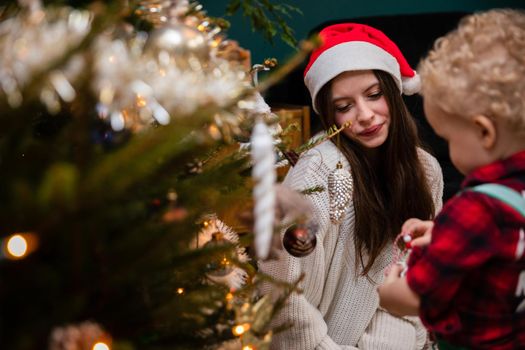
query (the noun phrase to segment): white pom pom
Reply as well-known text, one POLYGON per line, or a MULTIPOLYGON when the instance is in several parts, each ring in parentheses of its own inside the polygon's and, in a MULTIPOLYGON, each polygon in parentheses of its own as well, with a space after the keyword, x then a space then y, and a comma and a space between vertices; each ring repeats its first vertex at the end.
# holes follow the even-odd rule
POLYGON ((421 81, 420 76, 416 73, 418 72, 413 72, 416 74, 412 77, 407 78, 403 77, 402 79, 402 83, 403 93, 406 95, 412 95, 419 92, 421 88, 421 81))

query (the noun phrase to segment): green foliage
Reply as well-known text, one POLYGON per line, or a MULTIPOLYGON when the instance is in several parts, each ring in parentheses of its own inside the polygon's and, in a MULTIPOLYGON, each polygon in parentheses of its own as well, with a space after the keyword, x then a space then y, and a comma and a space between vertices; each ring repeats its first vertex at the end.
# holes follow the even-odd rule
POLYGON ((41 206, 48 207, 69 207, 73 204, 79 175, 76 167, 72 164, 56 162, 44 173, 42 182, 37 191, 37 200, 41 206))
MULTIPOLYGON (((192 244, 201 229, 202 215, 211 213, 230 214, 248 203, 250 197, 249 160, 232 145, 212 137, 207 128, 218 112, 234 113, 235 98, 221 107, 202 108, 189 116, 171 115, 172 123, 166 126, 153 126, 135 135, 128 131, 115 132, 99 120, 95 112, 97 98, 90 87, 91 71, 83 72, 83 82, 76 86, 77 98, 70 104, 62 104, 59 114, 51 115, 39 101, 39 94, 49 71, 62 68, 74 54, 85 54, 93 40, 116 21, 129 20, 129 13, 122 11, 123 2, 95 3, 101 10, 94 19, 93 29, 82 42, 33 75, 22 93, 24 100, 20 107, 10 108, 4 95, 0 95, 0 204, 0 239, 4 240, 14 233, 28 233, 36 238, 31 255, 14 261, 0 256, 0 274, 2 278, 0 328, 3 349, 29 350, 45 348, 53 329, 90 320, 99 324, 114 338, 113 348, 117 350, 148 349, 202 349, 231 337, 232 311, 225 306, 226 286, 205 283, 211 261, 232 253, 232 244, 194 249, 192 244)), ((263 31, 270 41, 280 28, 285 42, 295 43, 291 29, 287 27, 282 16, 298 10, 286 4, 275 5, 268 1, 240 0, 229 3, 230 14, 240 9, 249 16, 254 28, 263 31)), ((270 316, 261 311, 256 327, 261 333, 270 316)), ((252 278, 256 272, 252 264, 232 261, 242 266, 252 278)), ((89 6, 88 1, 61 1, 70 5, 89 6)), ((252 237, 249 232, 240 240, 247 245, 252 237)), ((267 309, 269 301, 259 303, 267 309)), ((272 315, 279 309, 272 306, 272 315)))
MULTIPOLYGON (((202 109, 187 118, 174 118, 174 122, 167 127, 152 127, 138 134, 112 131, 109 126, 96 121, 94 97, 87 81, 76 89, 79 97, 72 105, 63 104, 59 115, 50 115, 38 101, 38 82, 31 83, 23 93, 26 98, 20 107, 14 109, 0 96, 0 172, 2 179, 0 187, 0 240, 19 232, 32 234, 38 239, 36 249, 26 258, 19 260, 0 259, 2 313, 0 317, 1 348, 27 350, 46 348, 53 329, 89 320, 99 323, 115 338, 114 349, 153 349, 202 348, 233 335, 215 331, 203 338, 202 332, 228 320, 231 314, 224 306, 226 287, 204 283, 207 263, 233 248, 191 250, 190 243, 201 229, 198 220, 201 215, 224 208, 250 193, 242 173, 246 168, 246 159, 235 156, 236 150, 210 137, 205 127, 212 119, 217 109, 202 109), (210 154, 217 155, 217 149, 223 152, 199 172, 190 172, 186 164, 196 159, 208 159, 210 154), (175 219, 166 220, 164 215, 175 208, 185 213, 175 219), (169 191, 178 193, 176 201, 166 199, 169 191), (185 288, 182 296, 176 293, 177 288, 185 288)), ((83 43, 73 51, 81 52, 87 43, 83 43)), ((52 67, 61 66, 60 59, 52 67)))
MULTIPOLYGON (((64 106, 70 117, 66 123, 43 134, 35 133, 35 124, 30 122, 2 132, 0 147, 2 181, 0 223, 2 238, 14 232, 34 232, 39 238, 39 248, 26 259, 16 261, 0 260, 0 270, 5 283, 0 292, 2 303, 2 343, 8 349, 41 349, 54 327, 91 319, 105 326, 118 340, 126 339, 121 348, 147 349, 151 348, 200 347, 221 337, 199 338, 195 331, 208 328, 225 316, 224 295, 228 291, 220 287, 202 284, 206 265, 220 250, 189 250, 189 243, 201 228, 196 222, 200 214, 229 205, 248 191, 240 174, 245 160, 227 156, 198 173, 188 173, 186 165, 191 159, 204 158, 213 150, 224 146, 198 130, 202 122, 212 117, 208 114, 202 114, 163 128, 153 128, 110 149, 105 149, 93 139, 86 142, 70 137, 76 133, 87 138, 93 131, 91 123, 81 130, 79 121, 90 116, 90 106, 73 111, 64 106), (164 198, 171 188, 179 194, 176 205, 187 210, 188 215, 176 222, 165 222, 162 217, 172 204, 164 198), (174 292, 182 286, 187 292, 180 296, 174 292), (211 310, 209 315, 201 313, 204 308, 211 310), (197 131, 189 138, 190 130, 197 131)), ((37 115, 51 123, 54 116, 44 116, 35 105, 29 104, 14 114, 37 115)))
POLYGON ((305 195, 309 195, 321 192, 322 192, 326 189, 322 186, 316 186, 314 187, 308 188, 300 192, 305 195))
POLYGON ((294 36, 294 32, 292 28, 287 25, 286 18, 290 18, 293 13, 303 14, 300 9, 291 5, 284 3, 274 3, 269 0, 230 0, 226 9, 226 14, 231 16, 240 11, 244 17, 247 17, 251 24, 252 30, 260 31, 265 39, 273 44, 273 38, 280 32, 280 39, 292 47, 297 47, 297 41, 294 36))

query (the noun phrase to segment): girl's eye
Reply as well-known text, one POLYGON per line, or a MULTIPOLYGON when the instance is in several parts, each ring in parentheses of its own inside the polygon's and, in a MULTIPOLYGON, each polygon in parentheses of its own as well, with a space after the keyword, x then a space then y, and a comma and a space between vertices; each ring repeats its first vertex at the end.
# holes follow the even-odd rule
POLYGON ((342 113, 346 112, 354 105, 349 104, 345 104, 347 105, 335 106, 336 111, 342 113))
POLYGON ((379 99, 383 95, 382 91, 375 91, 368 95, 369 98, 373 100, 379 99))

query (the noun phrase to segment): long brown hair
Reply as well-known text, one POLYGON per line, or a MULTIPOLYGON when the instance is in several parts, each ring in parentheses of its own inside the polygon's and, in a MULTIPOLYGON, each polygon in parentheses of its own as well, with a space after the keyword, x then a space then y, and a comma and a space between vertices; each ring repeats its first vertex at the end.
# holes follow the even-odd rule
MULTIPOLYGON (((373 70, 389 108, 391 121, 388 138, 380 147, 378 163, 371 164, 365 155, 363 147, 356 142, 341 134, 339 148, 349 162, 354 183, 353 200, 355 211, 355 230, 354 241, 357 253, 356 259, 363 267, 362 275, 367 275, 383 248, 394 240, 406 219, 413 217, 428 219, 434 215, 434 205, 424 171, 418 157, 417 148, 420 144, 416 126, 405 105, 398 88, 390 74, 377 70, 373 70)), ((315 103, 321 113, 323 126, 327 129, 335 124, 335 109, 332 102, 331 81, 320 90, 315 103)))

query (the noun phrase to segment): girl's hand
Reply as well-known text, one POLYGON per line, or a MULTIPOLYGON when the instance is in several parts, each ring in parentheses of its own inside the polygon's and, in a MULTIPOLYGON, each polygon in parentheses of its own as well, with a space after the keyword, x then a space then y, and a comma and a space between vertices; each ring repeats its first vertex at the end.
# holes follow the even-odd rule
POLYGON ((390 269, 385 277, 385 279, 381 285, 377 289, 378 295, 379 293, 380 306, 390 312, 394 304, 391 300, 391 294, 393 294, 393 284, 400 278, 400 274, 402 270, 401 266, 395 263, 390 269))
POLYGON ((380 306, 393 315, 398 316, 405 316, 409 315, 413 316, 417 316, 419 312, 420 300, 418 295, 411 290, 407 283, 406 278, 400 276, 403 269, 403 267, 398 264, 394 264, 382 284, 377 289, 379 296, 380 306))
POLYGON ((402 232, 405 232, 411 235, 412 239, 410 242, 410 246, 413 247, 418 246, 422 247, 427 245, 430 243, 432 234, 432 229, 434 225, 433 221, 429 220, 425 221, 418 219, 413 218, 407 220, 402 227, 402 232))
MULTIPOLYGON (((404 266, 400 264, 394 264, 391 268, 387 275, 385 277, 385 281, 384 279, 383 285, 388 285, 394 283, 399 279, 401 278, 402 273, 404 269, 404 266)), ((378 289, 378 290, 381 289, 381 285, 378 289)))

